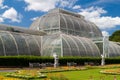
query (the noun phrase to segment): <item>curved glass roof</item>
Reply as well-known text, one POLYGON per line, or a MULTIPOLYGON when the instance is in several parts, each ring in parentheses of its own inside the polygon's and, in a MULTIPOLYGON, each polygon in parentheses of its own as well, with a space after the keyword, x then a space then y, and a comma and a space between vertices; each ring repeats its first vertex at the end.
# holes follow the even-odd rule
POLYGON ((41 39, 43 39, 42 42, 42 54, 43 52, 42 56, 51 56, 55 53, 60 56, 74 56, 89 57, 100 57, 100 52, 98 48, 92 41, 93 40, 91 40, 87 38, 78 37, 70 35, 62 34, 58 35, 54 34, 56 35, 45 36, 41 39))
POLYGON ((31 55, 40 56, 41 54, 41 37, 39 36, 25 34, 19 33, 10 32, 6 31, 0 31, 0 56, 7 56, 11 55, 9 56, 20 55, 31 55))
POLYGON ((36 20, 31 24, 30 29, 39 30, 45 31, 46 32, 50 34, 62 32, 62 33, 76 35, 83 37, 93 38, 94 37, 100 37, 102 36, 101 32, 95 24, 91 22, 85 20, 83 16, 76 13, 71 12, 60 9, 55 9, 49 12, 47 13, 49 14, 44 15, 36 20))
POLYGON ((106 56, 110 57, 115 57, 120 56, 120 46, 115 43, 110 41, 109 44, 109 48, 108 52, 109 50, 109 55, 106 56))
POLYGON ((0 30, 12 32, 21 33, 29 34, 33 35, 37 35, 41 36, 46 35, 46 33, 42 31, 35 30, 31 30, 29 29, 16 26, 7 25, 3 24, 0 24, 0 30))
POLYGON ((100 52, 98 48, 92 41, 93 40, 87 39, 89 38, 77 37, 75 36, 62 34, 62 43, 63 47, 62 45, 63 49, 63 55, 66 56, 70 56, 68 55, 75 56, 90 57, 100 57, 100 52))
POLYGON ((42 49, 41 47, 42 51, 41 57, 42 56, 53 56, 54 52, 55 53, 60 56, 62 56, 61 51, 61 46, 62 46, 61 42, 61 38, 58 34, 56 35, 51 35, 43 36, 42 39, 42 43, 41 41, 42 45, 42 49))
MULTIPOLYGON (((98 48, 96 44, 90 39, 82 37, 70 35, 64 34, 55 34, 43 36, 42 37, 40 36, 31 35, 27 34, 11 32, 7 31, 0 31, 0 56, 6 56, 23 55, 27 55, 44 56, 53 56, 54 53, 56 53, 60 56, 73 56, 90 57, 100 57, 100 49, 103 47, 98 48)), ((113 42, 109 42, 109 54, 106 54, 106 57, 115 57, 120 56, 120 47, 117 43, 113 42)))

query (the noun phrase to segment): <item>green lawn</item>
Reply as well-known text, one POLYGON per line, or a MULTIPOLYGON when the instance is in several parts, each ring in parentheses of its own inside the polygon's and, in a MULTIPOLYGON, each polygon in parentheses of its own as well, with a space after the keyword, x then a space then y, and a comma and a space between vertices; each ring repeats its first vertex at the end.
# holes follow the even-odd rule
POLYGON ((77 71, 63 72, 55 73, 51 73, 49 74, 54 75, 61 74, 65 76, 70 80, 91 80, 92 77, 92 80, 114 80, 114 76, 115 78, 116 76, 117 80, 120 80, 120 75, 113 75, 101 74, 100 71, 104 69, 89 69, 91 70, 77 71))
MULTIPOLYGON (((116 80, 114 78, 115 76, 117 80, 120 80, 120 75, 112 75, 104 74, 100 73, 101 70, 105 70, 103 69, 90 69, 86 70, 78 71, 73 71, 59 72, 47 73, 43 73, 45 74, 49 77, 50 76, 54 76, 63 75, 70 80, 116 80)), ((3 76, 7 73, 5 72, 0 72, 0 75, 4 75, 3 76)), ((47 80, 45 79, 34 79, 37 80, 47 80)))

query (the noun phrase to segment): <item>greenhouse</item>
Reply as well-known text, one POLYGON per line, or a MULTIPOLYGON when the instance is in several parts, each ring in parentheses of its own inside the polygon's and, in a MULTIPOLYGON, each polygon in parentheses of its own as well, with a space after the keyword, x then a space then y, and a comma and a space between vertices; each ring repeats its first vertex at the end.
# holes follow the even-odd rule
POLYGON ((84 19, 84 16, 81 15, 76 13, 61 9, 59 9, 58 8, 50 11, 46 14, 40 17, 32 23, 29 29, 24 29, 24 28, 6 25, 1 24, 0 27, 0 56, 14 56, 18 55, 18 56, 22 55, 26 55, 31 56, 29 55, 40 56, 53 56, 53 54, 56 54, 61 57, 68 56, 90 57, 101 57, 101 55, 104 51, 106 57, 115 57, 120 56, 120 46, 119 44, 114 42, 108 41, 108 38, 104 38, 106 39, 104 40, 101 32, 99 28, 93 23, 84 19))
POLYGON ((93 41, 87 38, 78 37, 70 35, 63 34, 57 35, 55 34, 53 35, 43 37, 42 41, 43 40, 42 44, 43 43, 44 43, 42 47, 43 47, 42 49, 43 53, 42 51, 43 54, 41 55, 46 56, 52 56, 53 54, 54 53, 55 53, 60 56, 75 56, 88 57, 86 56, 95 57, 99 57, 100 55, 100 53, 98 47, 92 42, 93 41))
POLYGON ((41 38, 40 36, 25 34, 21 33, 17 33, 5 31, 0 31, 0 56, 6 56, 21 55, 31 55, 40 56, 41 52, 40 53, 41 49, 41 38))
POLYGON ((98 30, 98 27, 93 23, 85 20, 83 16, 75 13, 66 11, 61 9, 55 9, 49 12, 47 13, 49 14, 44 15, 36 20, 37 21, 34 21, 30 27, 30 29, 35 30, 45 31, 48 35, 49 34, 61 33, 59 32, 64 33, 69 35, 73 35, 83 37, 93 38, 96 37, 94 38, 98 37, 102 37, 102 33, 101 32, 99 28, 98 30))

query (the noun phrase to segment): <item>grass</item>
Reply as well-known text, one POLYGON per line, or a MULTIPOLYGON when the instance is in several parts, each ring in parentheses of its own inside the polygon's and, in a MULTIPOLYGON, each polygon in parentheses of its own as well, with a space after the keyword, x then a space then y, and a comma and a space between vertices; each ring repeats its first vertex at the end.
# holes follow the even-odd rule
MULTIPOLYGON (((59 72, 47 73, 43 73, 45 74, 49 77, 48 78, 52 76, 58 76, 62 75, 69 79, 70 80, 120 80, 120 75, 116 75, 104 74, 100 73, 101 70, 114 69, 112 68, 119 69, 120 69, 120 65, 114 65, 116 66, 111 66, 97 67, 99 68, 94 67, 94 66, 86 70, 76 71, 71 71, 59 72)), ((0 76, 4 76, 6 73, 7 72, 0 72, 0 76)), ((48 79, 37 79, 40 80, 50 80, 48 79)), ((37 80, 36 78, 35 80, 37 80)))
MULTIPOLYGON (((101 74, 100 71, 104 69, 90 69, 90 70, 76 71, 64 72, 54 73, 50 73, 50 75, 57 75, 61 74, 65 76, 70 80, 114 80, 115 76, 117 80, 119 80, 120 78, 120 76, 118 75, 113 75, 101 74)), ((49 76, 49 73, 48 74, 49 76)))
POLYGON ((17 78, 5 77, 5 75, 9 72, 0 72, 0 80, 22 80, 17 78))

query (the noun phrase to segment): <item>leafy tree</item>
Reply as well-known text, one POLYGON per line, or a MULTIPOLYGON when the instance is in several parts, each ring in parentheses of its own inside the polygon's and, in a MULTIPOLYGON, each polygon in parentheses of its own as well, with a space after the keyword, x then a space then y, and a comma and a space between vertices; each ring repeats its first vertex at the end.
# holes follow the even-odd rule
POLYGON ((120 42, 120 30, 115 31, 112 35, 111 35, 109 39, 110 39, 110 41, 120 42))

